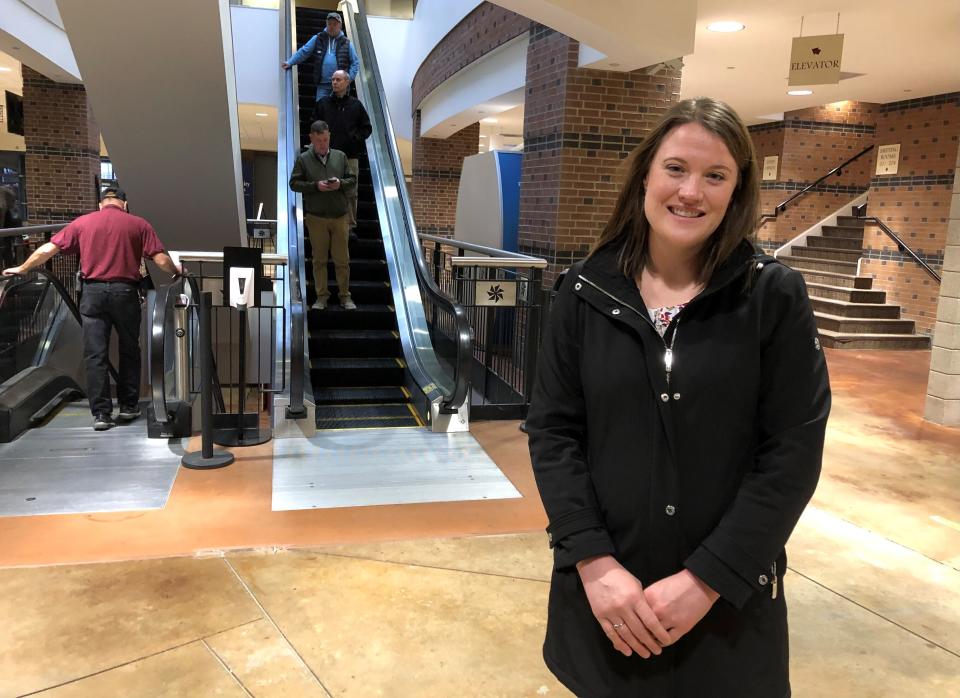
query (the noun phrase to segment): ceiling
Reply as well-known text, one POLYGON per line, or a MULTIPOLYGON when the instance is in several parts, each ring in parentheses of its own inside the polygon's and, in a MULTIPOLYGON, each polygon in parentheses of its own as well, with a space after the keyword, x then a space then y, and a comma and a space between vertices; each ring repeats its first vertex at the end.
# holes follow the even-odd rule
POLYGON ((782 112, 844 100, 883 103, 960 90, 960 0, 923 0, 911 4, 898 0, 806 0, 802 3, 762 0, 699 0, 694 54, 685 56, 680 97, 707 95, 728 101, 749 124, 782 118, 782 112), (786 95, 791 39, 799 35, 802 21, 804 36, 836 33, 839 13, 839 32, 844 34, 842 72, 852 76, 835 85, 810 86, 815 94, 805 97, 793 97, 786 95), (716 20, 736 20, 747 26, 743 31, 727 34, 709 32, 705 26, 716 20))

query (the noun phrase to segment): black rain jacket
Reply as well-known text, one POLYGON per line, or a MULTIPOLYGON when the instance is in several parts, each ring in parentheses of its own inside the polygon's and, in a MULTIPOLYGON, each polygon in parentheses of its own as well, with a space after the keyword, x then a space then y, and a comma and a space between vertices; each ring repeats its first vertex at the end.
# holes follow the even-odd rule
POLYGON ((789 696, 788 638, 782 576, 786 570, 785 544, 817 484, 831 399, 827 369, 802 275, 756 252, 745 240, 716 272, 704 291, 679 312, 662 339, 654 328, 635 282, 618 270, 619 245, 611 244, 569 270, 551 312, 550 326, 541 349, 536 384, 526 424, 536 480, 549 521, 548 534, 554 557, 544 655, 547 666, 580 697, 764 698, 789 696), (605 552, 611 554, 646 586, 686 567, 722 595, 700 623, 657 658, 625 657, 613 649, 591 611, 574 563, 605 552))

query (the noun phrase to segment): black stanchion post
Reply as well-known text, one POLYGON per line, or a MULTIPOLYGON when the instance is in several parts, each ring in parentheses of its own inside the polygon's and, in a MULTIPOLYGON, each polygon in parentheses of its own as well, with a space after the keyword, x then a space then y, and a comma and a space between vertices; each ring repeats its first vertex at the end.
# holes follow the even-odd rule
POLYGON ((202 447, 200 452, 186 453, 182 459, 182 466, 193 469, 212 469, 227 466, 235 460, 233 454, 223 449, 214 449, 212 420, 213 398, 212 394, 213 372, 211 322, 212 293, 205 292, 201 294, 199 313, 199 349, 202 353, 201 362, 201 433, 202 447))

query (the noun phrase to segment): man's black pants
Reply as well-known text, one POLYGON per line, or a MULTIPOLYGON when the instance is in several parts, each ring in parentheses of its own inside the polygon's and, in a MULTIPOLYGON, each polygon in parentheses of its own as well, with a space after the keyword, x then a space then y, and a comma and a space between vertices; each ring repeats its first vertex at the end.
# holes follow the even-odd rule
POLYGON ((117 330, 119 356, 117 396, 121 408, 136 405, 139 400, 139 389, 141 366, 140 344, 141 308, 138 288, 131 284, 116 282, 84 282, 80 306, 87 380, 87 393, 92 414, 111 413, 112 405, 108 368, 110 339, 112 328, 117 330))

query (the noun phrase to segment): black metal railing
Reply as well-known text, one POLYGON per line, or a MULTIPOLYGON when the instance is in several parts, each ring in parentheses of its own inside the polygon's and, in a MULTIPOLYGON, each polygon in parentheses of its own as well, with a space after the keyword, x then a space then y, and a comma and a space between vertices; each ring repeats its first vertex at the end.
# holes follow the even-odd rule
POLYGON ((941 282, 941 278, 931 266, 924 260, 894 231, 878 218, 866 216, 866 204, 854 208, 854 215, 866 224, 875 225, 879 227, 897 246, 899 252, 909 257, 922 268, 939 284, 941 282))
POLYGON ((818 186, 834 175, 839 176, 843 175, 843 169, 873 149, 875 145, 870 145, 858 153, 832 169, 815 181, 776 205, 772 213, 762 213, 759 222, 761 224, 767 220, 775 219, 789 207, 792 203, 818 186))
MULTIPOLYGON (((548 311, 549 296, 543 288, 543 271, 548 263, 543 259, 430 235, 420 235, 425 257, 431 260, 431 274, 437 286, 464 309, 472 329, 471 366, 471 416, 480 419, 521 419, 525 417, 532 390, 543 327, 548 311)), ((453 325, 443 315, 433 315, 433 307, 427 306, 428 325, 435 345, 449 345, 455 333, 453 325)))

